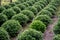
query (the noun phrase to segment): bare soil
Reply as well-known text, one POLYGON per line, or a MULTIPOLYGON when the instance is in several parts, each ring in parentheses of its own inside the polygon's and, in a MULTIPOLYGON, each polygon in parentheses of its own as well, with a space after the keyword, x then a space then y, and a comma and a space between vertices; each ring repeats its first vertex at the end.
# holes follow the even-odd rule
POLYGON ((44 36, 43 40, 53 40, 54 32, 53 31, 53 27, 57 24, 58 18, 55 16, 53 19, 53 23, 48 25, 48 26, 44 34, 44 36))

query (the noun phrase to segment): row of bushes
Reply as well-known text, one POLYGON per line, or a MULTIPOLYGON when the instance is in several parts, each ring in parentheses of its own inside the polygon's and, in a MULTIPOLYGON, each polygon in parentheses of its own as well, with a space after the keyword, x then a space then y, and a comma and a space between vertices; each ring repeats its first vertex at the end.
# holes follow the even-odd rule
MULTIPOLYGON (((37 13, 37 10, 33 4, 34 7, 32 7, 31 6, 27 8, 26 10, 21 11, 21 9, 20 9, 21 7, 20 6, 23 6, 22 9, 26 8, 23 5, 20 4, 19 7, 13 7, 14 8, 8 9, 3 11, 3 14, 7 15, 7 18, 9 18, 10 19, 13 15, 15 15, 21 12, 21 14, 27 15, 26 16, 28 16, 28 17, 25 17, 25 20, 24 21, 26 20, 29 19, 29 20, 32 20, 35 16, 34 16, 34 13, 37 13), (32 10, 32 11, 29 11, 27 9, 32 10), (20 7, 20 8, 19 7, 20 7), (13 9, 13 10, 12 10, 13 9)), ((5 22, 0 21, 2 22, 1 24, 5 22)), ((21 18, 19 18, 21 20, 21 18)), ((14 18, 16 19, 15 17, 14 18)), ((23 18, 22 19, 23 20, 23 18)), ((44 2, 44 1, 43 1, 44 2)), ((38 7, 38 6, 37 6, 38 7)), ((40 6, 39 6, 40 7, 40 6)), ((18 15, 17 16, 18 16, 18 15)), ((18 19, 18 18, 17 18, 18 19)), ((2 19, 1 19, 2 20, 2 19)), ((22 23, 21 24, 22 24, 22 23)))
MULTIPOLYGON (((1 7, 2 9, 0 10, 2 13, 0 14, 1 15, 1 18, 0 19, 2 20, 0 21, 0 27, 4 22, 7 21, 8 19, 11 19, 11 17, 17 20, 18 19, 18 17, 20 17, 21 16, 22 17, 22 19, 21 18, 19 18, 20 19, 20 21, 24 21, 25 24, 25 21, 27 22, 28 20, 32 20, 35 16, 34 16, 34 13, 32 11, 29 11, 29 10, 24 10, 25 9, 25 5, 20 4, 16 7, 16 6, 11 8, 11 9, 4 10, 5 8, 2 7, 1 5, 1 7), (19 15, 20 15, 20 16, 17 15, 16 17, 17 17, 16 19, 15 17, 12 17, 14 15, 18 14, 18 13, 20 13, 19 15), (22 15, 20 15, 20 14, 24 14, 23 17, 22 17, 22 15), (4 10, 3 12, 1 11, 4 10), (22 12, 21 10, 23 10, 22 12), (12 9, 14 9, 12 10, 12 9), (7 16, 5 17, 5 16, 7 16), (17 17, 17 16, 19 16, 17 17), (25 17, 23 18, 23 17, 25 17), (26 19, 24 20, 24 19, 26 19), (27 20, 27 19, 29 19, 27 20), (20 12, 21 12, 21 13, 20 12), (3 14, 2 14, 3 13, 3 14), (25 15, 26 15, 26 16, 25 15), (28 16, 28 17, 27 17, 28 16)), ((21 22, 21 24, 24 24, 21 22)))
MULTIPOLYGON (((36 18, 32 21, 32 23, 29 25, 29 28, 31 28, 31 29, 26 30, 23 33, 19 34, 18 38, 17 38, 18 40, 43 40, 43 34, 46 29, 46 25, 42 21, 39 20, 36 20, 36 18), (38 32, 40 33, 38 34, 38 32), (36 36, 36 35, 38 35, 36 36), (37 33, 36 33, 37 32, 37 33)), ((44 17, 46 17, 46 19, 50 20, 49 16, 46 15, 40 15, 39 19, 41 17, 41 20, 44 20, 45 18, 44 17), (43 18, 42 17, 43 17, 43 18)), ((45 21, 46 22, 46 21, 45 21)), ((48 21, 49 22, 49 21, 48 21)))
MULTIPOLYGON (((34 19, 34 20, 29 27, 32 28, 32 29, 25 30, 23 33, 19 34, 18 38, 17 38, 17 40, 43 40, 43 34, 46 28, 46 25, 44 23, 48 24, 50 22, 51 18, 49 17, 49 15, 38 15, 37 18, 34 19), (49 21, 46 23, 46 21, 49 21), (48 19, 48 20, 45 20, 48 19), (36 29, 36 30, 33 30, 36 29), (35 31, 38 30, 38 31, 35 31), (45 17, 47 17, 45 18, 45 17), (40 19, 41 18, 41 19, 40 19), (38 19, 38 20, 37 20, 38 19), (44 20, 44 21, 43 21, 44 20), (41 32, 40 32, 41 31, 41 32)), ((24 15, 25 12, 26 12, 26 10, 23 10, 21 13, 23 13, 23 14, 18 14, 12 17, 12 20, 9 20, 7 19, 8 21, 7 21, 1 27, 4 27, 0 29, 1 32, 0 34, 1 36, 0 36, 1 38, 0 38, 1 40, 11 40, 9 39, 9 35, 11 36, 13 36, 13 37, 16 36, 19 33, 19 30, 21 30, 22 29, 22 26, 20 25, 20 23, 26 22, 25 21, 28 21, 29 19, 27 19, 27 17, 26 18, 27 20, 24 19, 24 18, 26 15, 24 15), (24 21, 20 21, 20 19, 19 18, 22 17, 23 19, 21 19, 21 20, 24 20, 24 21), (17 15, 20 17, 16 18, 17 17, 17 15), (20 22, 16 21, 19 20, 20 22), (13 19, 16 19, 16 20, 13 20, 13 19), (2 36, 2 35, 5 35, 5 36, 2 36), (25 11, 24 13, 23 11, 25 11), (23 18, 22 16, 24 16, 23 18), (3 29, 3 28, 5 28, 3 29), (4 30, 4 29, 6 29, 4 30), (7 30, 5 31, 5 30, 7 30), (6 31, 8 31, 6 32, 6 31), (7 33, 7 32, 9 32, 7 33), (8 34, 10 34, 8 35, 8 34), (16 17, 15 17, 16 16, 16 17), (15 18, 14 17, 15 17, 15 18)), ((50 7, 52 7, 51 9, 52 9, 52 11, 53 11, 51 14, 54 15, 54 13, 53 12, 54 12, 55 9, 57 8, 53 5, 52 6, 48 6, 48 9, 47 8, 44 8, 44 10, 48 10, 50 12, 51 10, 50 10, 50 7), (54 6, 53 8, 52 6, 54 6), (50 11, 49 10, 50 10, 50 11), (52 13, 53 13, 53 14, 52 13)), ((58 27, 56 27, 56 30, 54 30, 56 33, 59 34, 58 30, 59 31, 59 22, 58 25, 57 25, 58 27)), ((59 38, 60 36, 58 35, 54 37, 54 40, 59 40, 60 38, 59 38)), ((33 12, 31 12, 31 15, 33 12)), ((48 12, 46 12, 47 14, 48 12)), ((3 16, 2 14, 1 15, 3 16)), ((29 12, 28 10, 27 10, 29 12)), ((28 14, 27 14, 28 15, 28 14)))
MULTIPOLYGON (((14 2, 9 4, 9 5, 0 6, 0 13, 2 13, 3 10, 8 9, 10 8, 16 6, 16 3, 14 2)), ((22 4, 22 5, 28 4, 28 5, 33 5, 33 3, 36 3, 32 1, 26 1, 27 2, 21 3, 19 2, 19 4, 17 4, 18 5, 22 4)), ((24 6, 21 6, 25 8, 24 6)), ((18 3, 18 2, 17 3, 18 3)))
MULTIPOLYGON (((20 31, 22 29, 22 26, 20 24, 22 24, 22 25, 27 22, 28 20, 32 20, 32 18, 34 18, 34 15, 32 11, 29 11, 29 10, 23 10, 23 11, 20 11, 18 12, 18 10, 21 10, 17 7, 16 8, 19 9, 17 10, 18 13, 20 12, 24 14, 17 14, 17 15, 15 15, 16 14, 16 12, 13 12, 16 11, 16 9, 15 8, 13 8, 14 9, 14 11, 10 9, 9 10, 7 10, 5 12, 3 11, 3 14, 1 13, 1 16, 2 16, 1 19, 2 20, 1 22, 5 22, 5 23, 2 24, 1 27, 5 28, 3 30, 1 29, 0 31, 2 30, 0 38, 1 40, 11 40, 9 39, 9 35, 10 35, 10 37, 13 37, 16 36, 20 31), (9 20, 5 18, 11 18, 12 20, 9 20), (6 32, 4 30, 5 29, 7 32, 6 32), (5 36, 2 36, 2 35, 5 35, 5 36), (8 13, 10 13, 9 15, 8 13), (6 15, 8 15, 8 17, 6 15), (2 19, 2 17, 4 18, 2 19), (29 16, 27 17, 27 16, 29 16), (14 20, 14 19, 16 19, 14 20), (17 21, 17 20, 19 20, 17 21), (10 34, 8 35, 8 34, 10 34), (7 14, 6 13, 7 13, 7 14), (29 14, 28 13, 29 13, 29 14), (14 16, 13 15, 14 15, 14 16), (12 16, 13 16, 13 17, 12 16), (12 17, 12 18, 11 17, 12 17), (29 17, 29 18, 28 18, 29 17), (8 21, 7 20, 8 20, 8 21), (6 21, 6 22, 5 21, 6 21), (19 21, 19 22, 18 22, 19 21), (8 32, 8 33, 7 33, 8 32), (3 34, 2 34, 3 33, 3 34)), ((37 40, 38 39, 38 40, 42 40, 43 35, 42 32, 40 32, 32 29, 28 29, 28 31, 25 31, 24 33, 22 33, 22 35, 19 35, 19 36, 17 40, 30 40, 31 39, 31 40, 37 40), (24 37, 25 34, 26 36, 24 37), (29 37, 27 38, 27 36, 29 37), (33 32, 31 33, 31 32, 33 32), (38 35, 36 36, 36 35, 38 35), (22 38, 20 39, 20 38, 22 38), (28 34, 28 35, 27 35, 28 34), (20 36, 21 36, 21 37, 20 36), (20 37, 20 38, 19 38, 20 37), (24 37, 24 38, 23 37, 24 37), (25 37, 26 37, 26 38, 25 37)), ((38 24, 42 24, 41 26, 45 27, 45 25, 42 22, 38 24)), ((40 28, 39 30, 41 30, 40 28)), ((39 22, 40 22, 40 21, 39 22)), ((42 28, 43 29, 43 28, 42 28)), ((43 31, 44 32, 44 31, 43 31)))

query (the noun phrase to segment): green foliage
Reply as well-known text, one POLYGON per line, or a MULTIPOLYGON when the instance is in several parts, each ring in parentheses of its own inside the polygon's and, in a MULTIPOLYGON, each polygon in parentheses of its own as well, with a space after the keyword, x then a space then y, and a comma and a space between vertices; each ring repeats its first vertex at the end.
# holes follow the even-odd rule
POLYGON ((55 24, 54 30, 55 35, 56 34, 60 34, 60 19, 57 24, 56 26, 55 24))
POLYGON ((37 31, 32 29, 27 29, 29 30, 26 30, 22 33, 18 35, 18 39, 16 40, 42 40, 43 35, 42 32, 37 31))
POLYGON ((8 32, 11 37, 14 37, 18 34, 22 27, 21 26, 18 21, 14 20, 9 20, 5 22, 1 27, 2 27, 8 32))
POLYGON ((39 5, 34 5, 35 8, 37 8, 38 12, 42 10, 42 7, 39 5))
POLYGON ((50 24, 52 21, 52 20, 49 16, 45 15, 41 15, 37 16, 34 20, 39 20, 43 22, 47 27, 49 23, 50 24))
POLYGON ((7 16, 9 19, 14 15, 17 13, 13 10, 11 9, 7 9, 9 10, 4 10, 2 13, 6 15, 7 15, 7 16))
POLYGON ((51 9, 57 10, 57 7, 56 7, 52 5, 48 5, 48 7, 53 8, 51 9))
POLYGON ((29 7, 29 4, 25 2, 21 5, 26 5, 24 6, 29 7))
POLYGON ((37 2, 33 5, 40 5, 43 9, 44 7, 44 5, 38 2, 37 2))
POLYGON ((60 34, 56 35, 55 35, 53 39, 54 40, 60 40, 60 34))
POLYGON ((12 19, 17 20, 19 21, 21 25, 22 25, 26 24, 29 19, 26 15, 19 13, 21 14, 14 15, 12 18, 12 19))
POLYGON ((2 11, 6 9, 2 6, 0 6, 0 13, 4 12, 2 11))
POLYGON ((8 33, 6 32, 4 28, 0 27, 0 40, 10 40, 8 33))
POLYGON ((46 10, 42 10, 42 11, 37 14, 40 15, 49 15, 47 16, 52 17, 52 13, 50 11, 46 10))
POLYGON ((18 7, 14 7, 12 8, 17 14, 21 12, 21 9, 18 7))
POLYGON ((14 2, 12 3, 8 4, 12 7, 16 5, 14 2))
POLYGON ((27 8, 26 9, 31 11, 36 15, 38 12, 36 8, 32 6, 30 6, 27 8))
POLYGON ((22 10, 23 10, 27 7, 24 5, 20 4, 16 6, 18 7, 22 10))
POLYGON ((46 7, 45 10, 47 10, 51 12, 53 16, 54 15, 56 14, 54 9, 52 8, 46 7))
POLYGON ((0 14, 0 26, 6 21, 8 20, 7 16, 1 13, 0 14))
POLYGON ((7 9, 11 8, 11 6, 9 5, 5 5, 3 6, 7 9))
POLYGON ((40 31, 44 33, 45 29, 46 31, 46 26, 42 21, 38 20, 35 20, 30 24, 30 28, 34 29, 38 31, 40 31))
POLYGON ((30 5, 28 6, 32 6, 33 4, 33 2, 29 1, 26 2, 30 5))
POLYGON ((35 17, 33 12, 28 10, 23 10, 21 13, 29 17, 30 21, 31 20, 35 17))

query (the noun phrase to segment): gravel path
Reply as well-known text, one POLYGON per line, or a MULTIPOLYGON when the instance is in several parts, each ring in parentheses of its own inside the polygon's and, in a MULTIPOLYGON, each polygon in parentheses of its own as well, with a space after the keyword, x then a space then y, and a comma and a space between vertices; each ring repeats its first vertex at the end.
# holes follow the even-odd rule
POLYGON ((44 39, 42 40, 53 40, 54 32, 53 31, 53 27, 57 24, 58 18, 56 17, 53 18, 53 23, 48 25, 50 26, 47 27, 47 29, 44 34, 44 39))

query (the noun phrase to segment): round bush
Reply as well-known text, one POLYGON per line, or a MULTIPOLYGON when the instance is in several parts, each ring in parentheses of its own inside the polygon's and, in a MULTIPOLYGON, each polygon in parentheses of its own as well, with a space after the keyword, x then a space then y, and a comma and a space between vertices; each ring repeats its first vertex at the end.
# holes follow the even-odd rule
POLYGON ((11 8, 11 6, 9 5, 5 5, 3 6, 7 9, 11 8))
POLYGON ((33 0, 30 0, 34 5, 35 1, 33 0))
POLYGON ((37 14, 40 15, 49 15, 47 16, 52 17, 52 13, 50 11, 46 10, 42 10, 42 11, 37 14))
POLYGON ((55 34, 60 34, 60 19, 57 24, 56 26, 55 24, 54 30, 53 30, 55 34))
POLYGON ((36 15, 38 12, 36 8, 32 6, 30 6, 27 8, 26 9, 31 11, 36 15))
POLYGON ((17 14, 21 12, 21 9, 18 7, 14 7, 12 8, 17 14))
POLYGON ((34 5, 35 8, 37 8, 38 12, 42 10, 42 7, 39 5, 34 5))
POLYGON ((32 11, 26 10, 24 10, 20 13, 22 13, 27 16, 28 16, 31 21, 34 17, 34 13, 32 11))
POLYGON ((46 3, 42 1, 39 1, 39 3, 44 5, 45 7, 46 5, 46 3))
POLYGON ((8 33, 6 32, 4 28, 0 27, 0 40, 10 40, 8 33))
POLYGON ((8 4, 12 7, 16 5, 14 2, 12 3, 8 4))
POLYGON ((27 1, 27 2, 29 5, 30 6, 34 5, 33 4, 33 2, 27 1))
POLYGON ((2 6, 0 6, 0 13, 4 12, 2 11, 6 9, 2 6))
POLYGON ((0 26, 6 21, 8 20, 7 16, 1 13, 0 14, 0 26))
POLYGON ((29 7, 29 4, 25 2, 21 5, 26 5, 24 6, 29 7))
POLYGON ((23 10, 27 7, 24 5, 20 4, 16 6, 18 7, 22 10, 23 10))
POLYGON ((9 10, 4 10, 2 13, 6 15, 7 15, 7 16, 9 19, 14 15, 17 13, 13 10, 11 9, 7 9, 9 10))
POLYGON ((29 19, 26 15, 19 13, 21 14, 14 15, 12 18, 12 19, 17 20, 19 21, 21 25, 22 25, 26 24, 29 19))
POLYGON ((39 20, 37 20, 33 21, 30 25, 30 28, 34 29, 38 31, 40 31, 44 33, 45 29, 46 31, 46 26, 43 22, 39 20))
POLYGON ((47 27, 49 23, 50 24, 52 21, 52 20, 49 16, 45 15, 41 15, 37 16, 34 20, 39 20, 43 22, 47 27))
POLYGON ((55 35, 53 39, 54 40, 60 40, 60 34, 56 35, 55 35))
POLYGON ((56 7, 52 5, 48 5, 48 7, 53 8, 51 9, 57 10, 57 7, 56 7))
POLYGON ((20 31, 22 28, 18 21, 14 20, 9 20, 5 22, 1 27, 2 27, 8 32, 11 37, 13 37, 17 36, 17 35, 20 31))
POLYGON ((16 40, 42 40, 43 35, 42 32, 37 31, 32 29, 27 29, 29 30, 26 30, 22 33, 18 35, 18 39, 16 40))
POLYGON ((53 16, 54 15, 56 14, 54 9, 48 7, 44 9, 47 10, 51 12, 53 16))
POLYGON ((33 5, 40 5, 43 9, 44 7, 44 5, 38 2, 37 2, 33 5))

